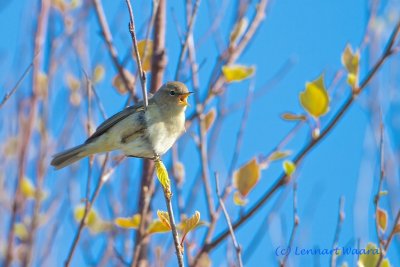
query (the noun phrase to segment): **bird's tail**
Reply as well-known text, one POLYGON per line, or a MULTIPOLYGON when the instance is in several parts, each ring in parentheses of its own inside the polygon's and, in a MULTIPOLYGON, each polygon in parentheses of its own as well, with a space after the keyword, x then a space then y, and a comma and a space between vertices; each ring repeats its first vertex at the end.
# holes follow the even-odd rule
POLYGON ((88 148, 89 144, 83 144, 81 145, 80 145, 62 152, 55 155, 51 162, 51 165, 55 167, 56 169, 60 169, 65 167, 81 159, 94 153, 94 151, 90 151, 93 149, 88 148))

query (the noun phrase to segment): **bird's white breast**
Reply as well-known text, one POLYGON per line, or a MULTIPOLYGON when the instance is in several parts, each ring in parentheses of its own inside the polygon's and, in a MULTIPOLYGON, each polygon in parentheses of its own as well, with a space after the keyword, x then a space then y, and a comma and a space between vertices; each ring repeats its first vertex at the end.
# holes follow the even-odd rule
POLYGON ((169 150, 179 137, 184 130, 185 117, 184 110, 180 112, 173 116, 169 116, 165 114, 161 108, 157 108, 146 111, 145 115, 146 117, 146 123, 148 127, 148 137, 157 155, 162 155, 168 150, 169 150))

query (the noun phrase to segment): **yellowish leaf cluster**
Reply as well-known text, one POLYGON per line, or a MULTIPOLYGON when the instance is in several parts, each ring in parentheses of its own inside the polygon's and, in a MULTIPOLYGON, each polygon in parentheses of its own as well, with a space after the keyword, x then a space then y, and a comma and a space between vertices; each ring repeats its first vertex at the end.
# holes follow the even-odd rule
POLYGON ((209 129, 210 129, 214 122, 216 117, 216 109, 213 107, 204 117, 204 125, 206 133, 209 129))
POLYGON ((35 187, 31 180, 27 177, 23 177, 19 185, 20 190, 23 196, 27 199, 35 199, 38 192, 39 200, 43 200, 47 197, 47 193, 43 191, 37 192, 38 189, 35 187))
POLYGON ((226 66, 226 65, 222 67, 222 71, 224 76, 227 83, 238 82, 239 82, 246 79, 250 77, 254 74, 255 70, 255 67, 251 66, 237 65, 230 65, 226 66))
POLYGON ((296 170, 296 166, 292 161, 286 160, 283 163, 283 167, 284 171, 287 176, 291 176, 295 171, 296 170))
POLYGON ((141 216, 140 214, 136 214, 131 217, 119 217, 114 220, 114 224, 122 228, 128 229, 132 228, 133 229, 138 229, 139 226, 141 221, 141 216))
POLYGON ((94 83, 98 83, 102 81, 104 79, 105 73, 105 69, 103 65, 99 64, 97 64, 93 72, 93 81, 94 83))
POLYGON ((53 7, 61 12, 71 11, 81 6, 82 5, 82 1, 80 0, 52 0, 52 5, 53 7))
POLYGON ((378 208, 376 215, 379 228, 384 232, 387 228, 388 216, 387 211, 386 211, 382 209, 378 208))
POLYGON ((268 158, 269 161, 276 161, 287 157, 291 155, 292 153, 292 151, 288 150, 284 151, 276 151, 271 154, 268 158))
MULTIPOLYGON (((374 243, 368 243, 364 250, 365 250, 365 253, 361 253, 357 264, 358 267, 376 267, 378 263, 380 256, 381 252, 374 243)), ((384 259, 381 264, 380 267, 391 267, 390 263, 388 259, 384 259)))
MULTIPOLYGON (((152 221, 147 228, 146 233, 148 235, 156 233, 163 233, 171 231, 171 227, 169 218, 169 214, 165 211, 157 210, 157 218, 152 221)), ((192 231, 198 227, 207 224, 204 222, 200 221, 200 214, 197 210, 192 217, 184 219, 181 223, 177 225, 177 229, 181 231, 183 236, 182 239, 182 243, 184 240, 186 235, 191 231, 192 231)), ((126 218, 122 217, 116 218, 113 223, 120 228, 129 229, 138 229, 140 224, 141 220, 140 214, 136 214, 131 217, 126 218)))
POLYGON ((161 160, 156 160, 155 163, 155 168, 157 177, 164 189, 165 190, 170 190, 170 181, 169 176, 167 170, 165 166, 161 160))
MULTIPOLYGON (((123 81, 123 79, 119 73, 115 75, 112 81, 112 83, 113 87, 117 90, 118 93, 122 94, 126 94, 128 91, 123 81)), ((128 84, 130 84, 130 85, 135 83, 135 77, 132 73, 125 69, 123 69, 123 73, 125 77, 127 80, 128 84)))
POLYGON ((300 115, 288 112, 284 113, 281 116, 282 119, 290 121, 305 121, 307 119, 305 115, 301 114, 300 115))
POLYGON ((79 92, 80 86, 81 88, 81 83, 79 79, 76 78, 73 74, 69 73, 66 76, 66 81, 67 85, 70 90, 70 103, 74 106, 78 106, 81 102, 82 98, 80 93, 79 92))
MULTIPOLYGON (((86 217, 86 221, 85 223, 91 233, 94 234, 100 233, 106 231, 110 229, 112 224, 111 223, 106 221, 101 218, 97 211, 92 208, 91 208, 88 213, 86 217)), ((75 208, 74 213, 74 218, 77 223, 80 223, 84 217, 85 213, 85 206, 80 205, 75 208)))
POLYGON ((324 82, 324 76, 322 75, 315 80, 311 82, 307 82, 305 90, 299 94, 300 103, 305 110, 314 118, 316 119, 324 115, 328 112, 330 103, 329 96, 325 87, 324 82))
POLYGON ((342 56, 341 60, 343 65, 346 69, 348 73, 347 77, 347 81, 349 85, 353 88, 353 92, 358 86, 359 72, 359 68, 360 54, 358 50, 354 52, 351 46, 351 45, 348 44, 342 54, 342 56))
MULTIPOLYGON (((151 40, 140 40, 142 41, 138 41, 138 50, 141 60, 143 70, 147 72, 151 70, 152 61, 153 51, 153 41, 151 40)), ((134 56, 133 56, 134 58, 136 57, 134 56)))
POLYGON ((254 158, 248 162, 241 167, 236 171, 234 172, 233 177, 233 184, 237 191, 234 195, 234 201, 236 205, 245 205, 247 201, 246 202, 246 197, 249 193, 254 187, 260 179, 260 167, 256 159, 254 158))

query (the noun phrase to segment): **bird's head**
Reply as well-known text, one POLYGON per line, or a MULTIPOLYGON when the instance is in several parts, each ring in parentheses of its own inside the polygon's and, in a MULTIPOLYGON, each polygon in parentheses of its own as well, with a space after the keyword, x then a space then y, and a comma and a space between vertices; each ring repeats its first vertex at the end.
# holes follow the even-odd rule
POLYGON ((173 82, 168 82, 166 83, 158 90, 154 96, 155 100, 159 103, 163 105, 166 105, 171 108, 176 108, 184 110, 188 104, 187 100, 188 96, 193 92, 189 92, 188 89, 185 84, 182 83, 177 81, 171 81, 173 82))

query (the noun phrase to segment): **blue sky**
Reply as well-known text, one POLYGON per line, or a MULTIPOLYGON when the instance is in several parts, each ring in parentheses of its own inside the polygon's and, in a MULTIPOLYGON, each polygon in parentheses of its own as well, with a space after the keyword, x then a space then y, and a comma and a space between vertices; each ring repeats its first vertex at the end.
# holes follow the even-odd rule
MULTIPOLYGON (((249 46, 236 63, 256 66, 255 87, 257 92, 289 59, 293 62, 290 70, 279 83, 253 102, 243 140, 243 148, 239 156, 237 167, 259 154, 268 154, 295 124, 280 119, 280 114, 289 111, 297 113, 302 111, 298 99, 299 92, 303 90, 305 82, 313 80, 323 72, 329 86, 337 70, 341 68, 340 56, 347 43, 357 48, 362 41, 368 17, 366 0, 331 0, 327 1, 307 0, 295 1, 281 0, 271 2, 264 22, 249 46)), ((359 239, 362 247, 369 241, 377 242, 373 220, 373 197, 376 191, 378 170, 375 137, 376 129, 371 129, 371 117, 365 105, 368 98, 362 95, 329 135, 306 158, 298 169, 298 214, 301 222, 293 244, 303 248, 331 248, 338 215, 339 198, 344 195, 346 216, 338 245, 356 247, 359 239)), ((4 39, 0 43, 0 93, 8 91, 16 81, 32 58, 32 43, 37 14, 36 1, 12 1, 0 6, 0 30, 4 39)), ((269 266, 276 263, 274 252, 277 246, 287 244, 292 225, 292 188, 290 184, 279 192, 247 223, 237 231, 238 240, 245 250, 250 244, 252 236, 260 225, 267 225, 267 230, 246 266, 257 266, 261 263, 269 266), (280 195, 286 195, 279 210, 270 213, 274 202, 281 202, 280 195)), ((96 86, 108 116, 120 110, 126 101, 110 87, 115 71, 99 34, 99 28, 92 10, 87 25, 89 34, 87 40, 89 45, 86 68, 91 68, 100 62, 107 68, 106 78, 96 86)), ((242 115, 241 110, 231 114, 223 124, 215 155, 210 163, 210 176, 215 171, 226 177, 236 136, 242 115)), ((170 80, 174 77, 180 47, 177 28, 184 29, 184 11, 181 4, 171 2, 168 7, 167 36, 168 63, 165 80, 170 80), (178 27, 172 18, 172 12, 176 16, 178 27)), ((104 1, 104 7, 121 59, 131 44, 126 27, 128 19, 123 1, 104 1)), ((56 172, 50 168, 46 177, 46 187, 52 192, 64 193, 58 186, 65 184, 68 179, 73 179, 70 196, 72 204, 78 204, 85 191, 87 162, 81 164, 81 170, 72 176, 70 170, 56 172)), ((52 139, 56 141, 67 112, 62 104, 68 93, 61 73, 53 84, 51 126, 52 139)), ((187 144, 181 156, 187 175, 183 193, 185 198, 191 197, 189 189, 198 174, 199 168, 198 153, 189 134, 182 137, 182 143, 187 144)), ((200 96, 204 97, 209 77, 217 57, 215 41, 209 39, 196 48, 198 62, 206 61, 199 73, 201 89, 200 96)), ((76 226, 71 219, 72 207, 68 205, 68 210, 57 238, 54 260, 64 259, 76 226)), ((269 169, 263 171, 261 180, 249 197, 249 206, 272 185, 282 170, 281 163, 273 163, 269 169)), ((194 30, 195 41, 203 35, 210 25, 209 1, 202 1, 194 30)), ((225 45, 234 19, 235 1, 227 1, 219 31, 225 45)), ((133 4, 139 39, 143 38, 145 31, 140 29, 150 14, 150 8, 143 0, 133 4)), ((250 80, 228 86, 227 100, 230 105, 245 99, 250 80)), ((67 144, 60 145, 55 142, 57 151, 84 141, 84 112, 77 119, 77 123, 67 144)), ((101 212, 107 205, 107 193, 117 196, 122 180, 115 175, 104 190, 95 206, 101 212)), ((393 25, 387 14, 399 7, 398 1, 387 1, 379 11, 380 18, 386 22, 383 36, 385 40, 393 25)), ((336 90, 338 94, 331 106, 331 112, 320 121, 324 126, 351 90, 342 82, 336 90)), ((130 179, 132 187, 128 190, 136 201, 140 161, 129 159, 131 167, 130 179)), ((297 152, 309 138, 309 128, 304 127, 290 144, 286 148, 297 152)), ((9 121, 5 115, 15 110, 16 100, 11 100, 0 118, 0 124, 15 132, 15 123, 9 121)), ((225 254, 228 239, 211 255, 215 266, 224 266, 225 254)), ((379 54, 368 54, 362 51, 361 77, 365 76, 366 71, 379 54)), ((289 261, 296 266, 311 266, 316 258, 308 256, 297 258, 290 256, 289 261)), ((198 210, 206 217, 206 207, 201 190, 194 206, 188 213, 198 210)), ((400 246, 396 239, 389 252, 389 258, 394 267, 400 263, 400 257, 395 252, 400 246)), ((394 189, 391 202, 384 200, 385 207, 391 211, 398 209, 399 190, 394 189)), ((74 59, 68 58, 61 69, 66 72, 79 70, 74 59)), ((28 78, 13 98, 18 98, 29 93, 30 83, 28 78)), ((385 117, 389 121, 396 109, 389 109, 390 101, 386 100, 382 102, 385 117)), ((229 212, 234 219, 239 215, 239 208, 233 205, 232 198, 228 198, 227 204, 229 212)), ((136 202, 121 208, 121 216, 127 216, 135 212, 136 202)), ((104 242, 104 237, 93 236, 91 240, 92 249, 98 250, 104 242)), ((159 191, 152 209, 165 209, 163 200, 159 191)), ((78 266, 85 263, 79 248, 74 263, 78 266)), ((388 125, 388 137, 395 136, 399 129, 388 125)), ((320 266, 327 266, 330 257, 320 256, 320 266)), ((355 262, 354 258, 339 258, 339 263, 346 260, 351 267, 355 262)), ((387 74, 378 84, 387 84, 391 76, 387 74)), ((222 219, 217 228, 216 233, 226 228, 222 219)), ((393 171, 394 185, 398 185, 398 172, 393 171)), ((0 137, 10 135, 10 130, 0 130, 0 137)), ((8 175, 15 178, 15 170, 7 168, 8 175)), ((161 242, 166 235, 152 239, 154 243, 161 242)), ((28 167, 30 175, 34 176, 34 165, 28 167)), ((71 49, 65 47, 66 55, 72 57, 71 49)), ((61 21, 57 21, 56 28, 62 30, 61 21)), ((102 118, 96 114, 97 126, 102 118)), ((102 215, 107 218, 111 215, 106 211, 102 215)), ((395 65, 394 61, 388 61, 389 66, 395 65)), ((170 154, 164 157, 168 164, 170 154)), ((217 104, 214 100, 208 109, 217 104)), ((195 127, 188 131, 198 132, 195 127)), ((254 11, 254 3, 249 10, 254 11)))

